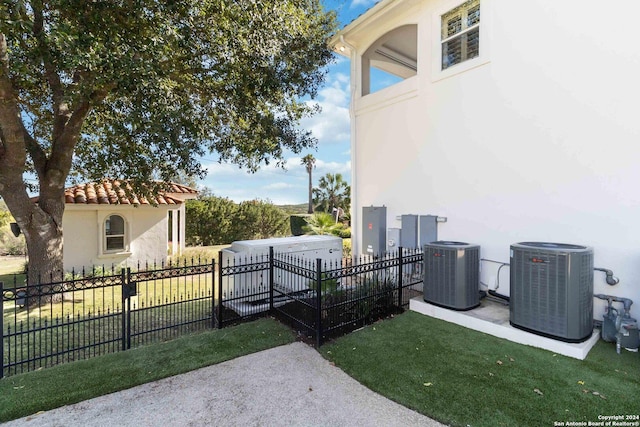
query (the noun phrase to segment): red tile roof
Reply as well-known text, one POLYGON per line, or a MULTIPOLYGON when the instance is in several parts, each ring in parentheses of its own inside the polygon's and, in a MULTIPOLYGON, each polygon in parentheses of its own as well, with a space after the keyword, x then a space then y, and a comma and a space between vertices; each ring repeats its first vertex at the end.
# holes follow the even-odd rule
POLYGON ((180 184, 172 183, 167 183, 168 189, 157 193, 151 196, 151 200, 144 197, 140 197, 133 193, 131 185, 127 181, 109 180, 105 180, 99 183, 91 183, 79 184, 69 188, 65 189, 65 203, 70 204, 115 204, 138 205, 150 205, 154 204, 163 205, 176 205, 181 204, 184 199, 197 197, 198 191, 191 188, 180 184))

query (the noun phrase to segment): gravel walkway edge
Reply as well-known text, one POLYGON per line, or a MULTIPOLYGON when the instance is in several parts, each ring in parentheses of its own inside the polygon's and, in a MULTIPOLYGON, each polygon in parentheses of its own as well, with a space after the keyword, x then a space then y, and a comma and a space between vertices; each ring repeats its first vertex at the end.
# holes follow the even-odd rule
POLYGON ((197 370, 108 395, 8 422, 4 426, 148 426, 171 425, 207 426, 214 425, 237 426, 438 426, 442 424, 387 399, 365 387, 323 358, 316 350, 301 342, 291 344, 263 351, 197 370))

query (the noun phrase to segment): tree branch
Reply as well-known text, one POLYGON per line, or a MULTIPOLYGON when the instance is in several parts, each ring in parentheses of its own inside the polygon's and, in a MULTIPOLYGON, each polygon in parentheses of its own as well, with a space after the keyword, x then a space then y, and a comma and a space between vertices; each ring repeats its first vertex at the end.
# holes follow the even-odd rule
POLYGON ((48 46, 44 29, 44 25, 43 6, 41 1, 37 0, 32 2, 34 17, 33 33, 38 43, 40 53, 40 57, 44 66, 46 79, 52 92, 54 119, 54 125, 51 139, 56 140, 63 131, 66 122, 69 116, 68 106, 64 101, 64 89, 60 77, 56 71, 48 46))
POLYGON ((2 134, 0 156, 0 193, 6 201, 12 212, 15 210, 10 208, 19 204, 29 207, 27 203, 29 199, 22 177, 26 160, 26 155, 22 130, 23 126, 17 102, 17 98, 9 74, 9 61, 6 38, 4 34, 0 33, 0 121, 2 134))
POLYGON ((108 89, 101 89, 93 92, 88 99, 81 101, 77 107, 70 115, 59 137, 53 141, 51 153, 46 169, 47 185, 63 186, 66 178, 71 167, 74 149, 79 139, 83 123, 93 106, 103 101, 108 94, 108 89))
POLYGON ((22 139, 22 124, 17 103, 17 99, 9 74, 9 61, 5 34, 0 33, 0 123, 2 123, 2 154, 0 158, 0 174, 5 175, 2 169, 10 167, 20 167, 20 163, 24 163, 26 157, 24 153, 24 147, 19 146, 25 142, 22 139))
POLYGON ((46 154, 44 150, 41 146, 29 133, 23 123, 22 126, 23 132, 26 148, 33 162, 36 172, 39 177, 43 175, 45 171, 47 160, 46 154))

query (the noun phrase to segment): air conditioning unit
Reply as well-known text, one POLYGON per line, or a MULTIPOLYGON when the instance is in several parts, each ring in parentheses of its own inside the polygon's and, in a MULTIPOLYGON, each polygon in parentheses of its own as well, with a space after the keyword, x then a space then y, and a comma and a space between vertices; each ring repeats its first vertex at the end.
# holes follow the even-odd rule
POLYGON ((423 297, 426 302, 443 307, 458 310, 469 310, 479 305, 479 270, 480 246, 463 242, 447 241, 437 241, 424 245, 424 270, 423 297))
POLYGON ((581 342, 589 338, 593 331, 593 248, 578 245, 542 242, 523 242, 511 245, 510 258, 510 322, 512 326, 540 335, 568 342, 581 342))

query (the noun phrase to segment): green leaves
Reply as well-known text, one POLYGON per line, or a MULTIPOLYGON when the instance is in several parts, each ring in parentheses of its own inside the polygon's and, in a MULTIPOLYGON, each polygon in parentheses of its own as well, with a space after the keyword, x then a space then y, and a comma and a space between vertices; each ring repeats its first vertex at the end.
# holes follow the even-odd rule
POLYGON ((210 245, 230 243, 237 240, 260 239, 285 235, 289 234, 288 217, 280 208, 267 201, 257 200, 247 201, 236 204, 230 199, 212 196, 188 201, 186 205, 186 234, 187 242, 191 245, 210 245))
POLYGON ((348 228, 342 223, 337 221, 334 215, 324 212, 317 212, 306 219, 307 225, 302 227, 302 230, 309 235, 332 235, 341 237, 348 232, 348 228))
POLYGON ((298 121, 314 112, 298 99, 315 94, 324 77, 323 68, 333 59, 325 41, 336 28, 334 13, 324 13, 318 1, 227 1, 216 0, 169 2, 144 1, 88 2, 77 0, 64 0, 52 3, 14 1, 4 2, 0 14, 3 19, 1 30, 7 36, 10 47, 9 69, 29 129, 46 153, 55 148, 55 110, 63 101, 71 112, 83 101, 94 100, 75 147, 74 166, 80 176, 92 179, 110 176, 138 179, 163 178, 178 167, 196 176, 204 172, 194 158, 209 151, 217 151, 222 159, 255 170, 262 164, 281 160, 284 148, 297 152, 316 144, 310 134, 297 128, 298 121), (59 81, 60 98, 55 98, 55 81, 59 81), (100 91, 107 93, 105 99, 94 97, 100 91))
POLYGON ((326 212, 332 212, 332 208, 343 208, 344 214, 348 214, 350 207, 350 187, 343 178, 340 173, 335 174, 327 173, 325 176, 321 177, 317 187, 313 189, 314 201, 316 209, 326 212))
MULTIPOLYGON (((44 238, 34 231, 61 223, 64 206, 63 190, 68 178, 98 181, 104 177, 126 179, 135 184, 133 190, 144 195, 150 180, 169 180, 179 171, 192 178, 206 173, 197 159, 209 151, 217 152, 222 161, 233 162, 252 171, 272 161, 282 162, 284 149, 297 153, 316 144, 309 132, 298 129, 298 121, 315 111, 299 100, 314 95, 324 78, 323 68, 333 59, 325 40, 336 28, 334 13, 324 13, 318 0, 299 1, 291 0, 183 0, 179 1, 131 0, 97 1, 74 0, 6 0, 0 3, 0 146, 0 192, 26 235, 30 253, 37 259, 43 253, 56 253, 43 267, 43 275, 62 268, 62 230, 55 228, 55 251, 50 250, 52 236, 44 238), (24 171, 34 171, 39 179, 40 196, 36 205, 30 199, 23 181, 24 171)), ((39 273, 34 267, 29 273, 35 278, 39 273)))

